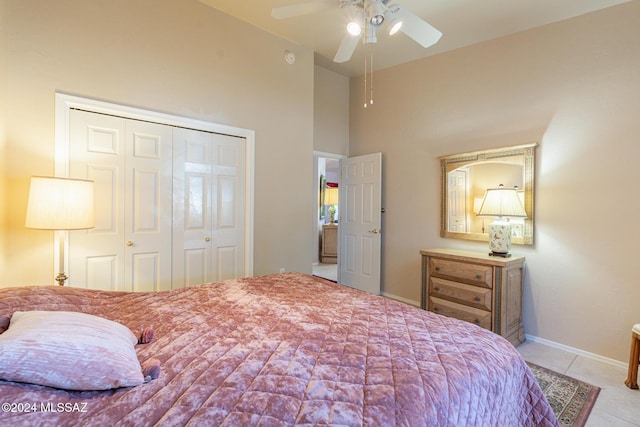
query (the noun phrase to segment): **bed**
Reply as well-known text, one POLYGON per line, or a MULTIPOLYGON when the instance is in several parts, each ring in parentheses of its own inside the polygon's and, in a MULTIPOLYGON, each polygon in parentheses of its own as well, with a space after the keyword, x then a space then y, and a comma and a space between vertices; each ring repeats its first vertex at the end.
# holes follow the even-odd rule
POLYGON ((158 361, 161 368, 156 378, 136 386, 97 391, 71 391, 20 382, 0 380, 0 394, 3 405, 0 425, 167 426, 225 425, 278 426, 303 425, 372 426, 557 426, 557 420, 528 367, 514 347, 501 337, 479 327, 378 296, 371 295, 312 276, 296 273, 288 273, 220 282, 159 293, 108 292, 66 287, 38 286, 0 289, 0 333, 8 333, 13 312, 45 311, 78 312, 102 317, 128 327, 136 336, 152 328, 152 340, 134 347, 139 362, 158 361))

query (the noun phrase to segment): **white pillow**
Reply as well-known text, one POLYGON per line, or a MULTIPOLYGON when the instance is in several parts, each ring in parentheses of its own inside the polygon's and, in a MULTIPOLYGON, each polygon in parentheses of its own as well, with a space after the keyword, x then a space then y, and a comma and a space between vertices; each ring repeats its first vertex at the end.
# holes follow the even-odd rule
POLYGON ((138 340, 129 329, 123 325, 100 317, 82 313, 58 311, 34 311, 24 312, 16 311, 12 316, 8 330, 0 335, 0 379, 10 381, 30 383, 70 390, 102 390, 140 385, 144 380, 140 365, 134 347, 138 340))

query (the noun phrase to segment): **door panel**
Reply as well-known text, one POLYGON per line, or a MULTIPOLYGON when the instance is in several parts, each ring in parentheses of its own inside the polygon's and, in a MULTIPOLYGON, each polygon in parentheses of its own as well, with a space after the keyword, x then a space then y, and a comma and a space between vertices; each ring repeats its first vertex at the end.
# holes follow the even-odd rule
POLYGON ((70 285, 105 290, 158 290, 171 289, 171 236, 172 190, 171 127, 76 110, 70 110, 69 175, 94 180, 96 228, 88 230, 70 232, 70 254, 69 259, 70 285))
POLYGON ((213 274, 209 281, 215 281, 244 276, 245 254, 245 198, 246 179, 245 168, 246 144, 245 139, 224 135, 216 134, 213 147, 214 156, 212 173, 215 184, 212 188, 212 199, 215 204, 212 221, 213 225, 211 244, 215 254, 214 259, 213 274))
POLYGON ((109 291, 118 289, 117 282, 118 278, 117 271, 117 256, 98 256, 94 257, 86 257, 86 278, 87 287, 93 289, 97 289, 109 291))
POLYGON ((237 263, 239 258, 238 254, 238 250, 236 246, 222 247, 218 246, 215 261, 217 269, 217 280, 225 280, 235 278, 239 267, 237 263))
POLYGON ((161 289, 162 285, 162 281, 160 275, 161 254, 157 252, 148 253, 144 253, 136 251, 131 255, 132 269, 131 267, 132 281, 132 290, 137 291, 156 291, 161 289))
POLYGON ((339 282, 343 284, 375 294, 380 294, 381 214, 381 191, 382 159, 381 153, 350 158, 342 161, 341 169, 342 173, 339 198, 345 202, 341 207, 341 220, 339 226, 340 245, 339 256, 339 282))
POLYGON ((110 165, 88 165, 88 171, 87 176, 94 181, 94 205, 100 209, 94 209, 95 227, 87 233, 90 235, 105 234, 117 235, 119 233, 118 222, 121 217, 120 208, 121 204, 117 202, 121 192, 118 186, 121 180, 120 175, 122 171, 117 167, 110 165))
POLYGON ((164 125, 131 120, 126 121, 126 143, 125 204, 128 208, 125 212, 125 289, 135 291, 156 291, 172 289, 171 256, 173 188, 172 177, 172 128, 164 125))
POLYGON ((188 286, 244 276, 244 235, 245 139, 182 129, 174 129, 174 189, 175 195, 174 212, 178 213, 174 222, 174 286, 188 286), (180 220, 182 211, 184 220, 180 220))
POLYGON ((124 186, 125 160, 124 151, 125 141, 125 119, 76 110, 70 110, 69 173, 73 177, 90 179, 94 181, 95 229, 69 231, 69 285, 104 290, 124 290, 124 219, 124 186))
POLYGON ((183 287, 206 283, 211 274, 212 265, 211 260, 211 231, 212 225, 211 214, 211 171, 213 134, 178 128, 173 131, 174 143, 174 214, 176 218, 174 222, 174 233, 173 250, 174 254, 173 265, 174 287, 183 287))

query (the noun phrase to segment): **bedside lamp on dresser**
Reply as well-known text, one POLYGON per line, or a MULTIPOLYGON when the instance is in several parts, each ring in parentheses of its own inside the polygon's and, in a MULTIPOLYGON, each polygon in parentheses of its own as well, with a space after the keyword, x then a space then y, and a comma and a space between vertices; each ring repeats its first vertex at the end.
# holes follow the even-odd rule
POLYGON ((470 322, 501 335, 514 345, 525 341, 522 323, 522 300, 525 257, 513 256, 506 258, 499 258, 481 253, 448 249, 420 250, 422 258, 422 274, 421 307, 430 311, 470 322))

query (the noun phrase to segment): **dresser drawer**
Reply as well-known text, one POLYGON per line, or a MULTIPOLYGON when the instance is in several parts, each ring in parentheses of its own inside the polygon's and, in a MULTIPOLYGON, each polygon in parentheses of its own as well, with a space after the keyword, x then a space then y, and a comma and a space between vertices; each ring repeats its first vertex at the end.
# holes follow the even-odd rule
POLYGON ((483 328, 490 330, 492 329, 491 318, 491 312, 474 308, 439 298, 435 297, 429 297, 429 310, 439 314, 473 323, 483 328))
POLYGON ((493 283, 493 268, 488 265, 482 265, 465 262, 455 261, 437 258, 430 258, 430 269, 431 275, 456 281, 462 281, 471 284, 491 288, 493 283))
POLYGON ((491 310, 492 306, 492 290, 488 288, 466 284, 460 282, 456 282, 431 276, 429 294, 438 297, 442 297, 447 299, 454 300, 462 304, 469 305, 480 309, 491 310))

